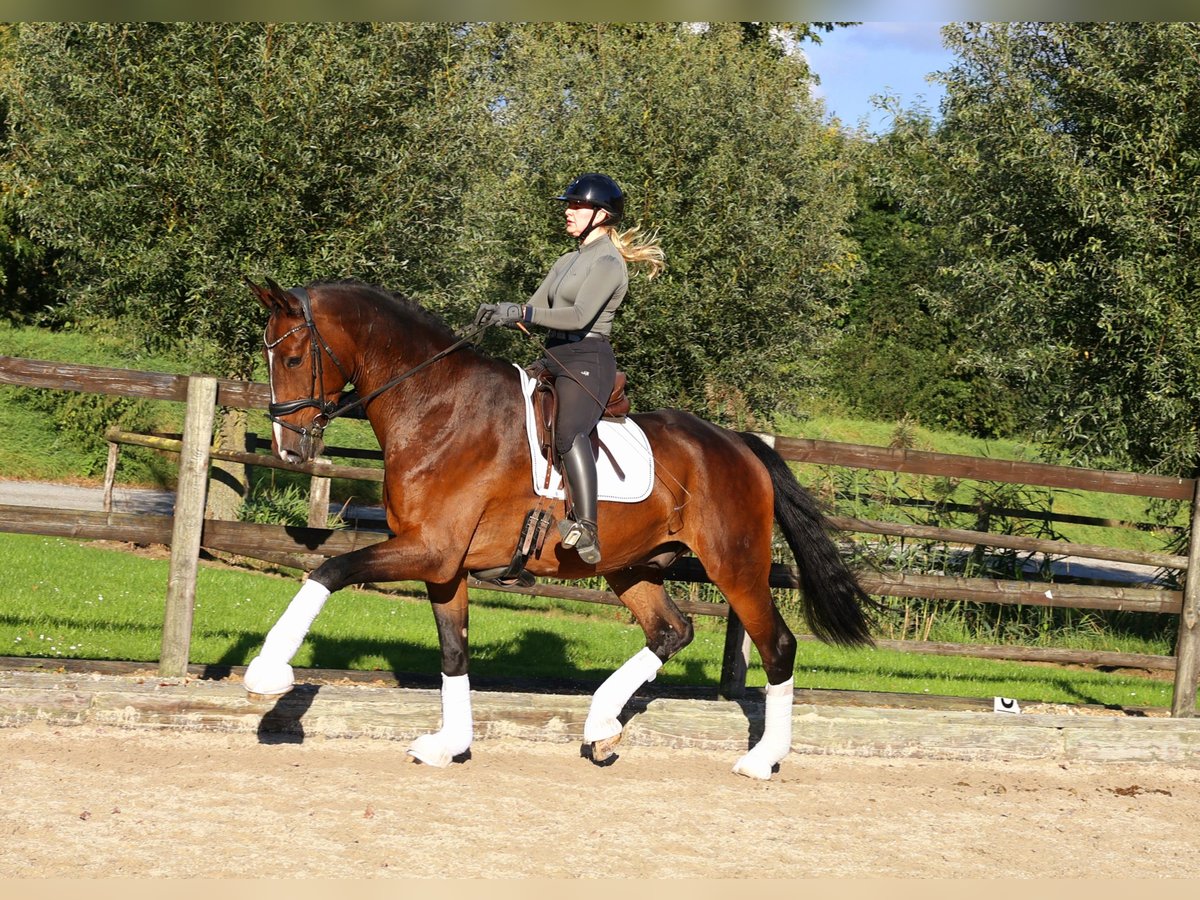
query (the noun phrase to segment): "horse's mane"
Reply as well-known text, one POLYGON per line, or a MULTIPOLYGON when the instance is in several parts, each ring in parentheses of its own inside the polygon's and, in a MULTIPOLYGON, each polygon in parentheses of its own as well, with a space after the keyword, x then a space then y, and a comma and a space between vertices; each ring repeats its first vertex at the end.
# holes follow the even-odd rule
POLYGON ((404 318, 415 319, 431 330, 452 340, 457 337, 453 329, 439 316, 406 295, 356 279, 350 278, 319 281, 309 285, 311 289, 325 287, 353 291, 372 303, 384 307, 394 307, 404 318))

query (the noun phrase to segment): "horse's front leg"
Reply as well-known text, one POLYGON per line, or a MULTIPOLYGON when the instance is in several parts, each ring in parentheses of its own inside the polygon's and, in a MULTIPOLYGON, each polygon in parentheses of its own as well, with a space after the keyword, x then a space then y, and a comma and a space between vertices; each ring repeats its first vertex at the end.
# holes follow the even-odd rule
POLYGON ((439 767, 448 766, 455 758, 467 753, 472 741, 473 723, 468 673, 469 661, 468 630, 469 623, 467 582, 464 575, 444 584, 426 583, 440 641, 442 682, 441 691, 442 718, 440 731, 419 736, 408 749, 408 753, 420 762, 439 767))
POLYGON ((253 699, 269 699, 287 693, 294 685, 294 676, 290 662, 306 636, 312 623, 331 593, 331 589, 321 582, 314 573, 303 584, 285 611, 268 633, 262 649, 249 665, 244 676, 244 686, 253 699))
POLYGON ((252 660, 244 676, 245 689, 256 698, 270 698, 284 694, 293 687, 293 673, 290 662, 306 636, 314 620, 331 594, 346 586, 371 581, 381 582, 411 579, 415 572, 429 571, 434 554, 426 548, 392 540, 330 558, 312 572, 268 634, 259 655, 252 660))

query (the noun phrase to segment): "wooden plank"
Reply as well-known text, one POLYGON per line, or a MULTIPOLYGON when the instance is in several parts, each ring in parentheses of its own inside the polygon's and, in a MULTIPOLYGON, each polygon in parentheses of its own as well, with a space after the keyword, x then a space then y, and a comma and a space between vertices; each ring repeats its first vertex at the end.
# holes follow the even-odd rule
MULTIPOLYGON (((327 461, 317 460, 305 463, 292 463, 281 460, 273 455, 210 448, 210 456, 215 459, 302 473, 320 477, 353 479, 378 482, 383 482, 384 472, 382 468, 348 466, 331 464, 327 461)), ((165 452, 178 453, 181 449, 181 441, 165 436, 138 434, 124 431, 116 427, 106 430, 105 439, 113 443, 139 446, 165 452)))
POLYGON ((776 436, 774 440, 775 449, 786 459, 797 462, 826 464, 918 474, 1094 491, 1181 500, 1191 500, 1196 480, 1125 472, 1116 472, 912 450, 884 448, 871 446, 776 436))
POLYGON ((165 676, 184 675, 188 663, 196 588, 196 578, 204 519, 217 390, 216 378, 197 376, 189 380, 187 405, 174 510, 170 561, 160 659, 160 672, 165 676))
MULTIPOLYGON (((1183 592, 1133 588, 1111 588, 1087 585, 1078 585, 904 574, 859 573, 859 582, 868 593, 886 596, 954 600, 1049 607, 1100 609, 1179 614, 1183 592)), ((779 579, 793 582, 776 586, 798 587, 798 579, 779 579)))
MULTIPOLYGON (((0 356, 0 383, 57 390, 66 390, 145 399, 186 402, 188 377, 154 372, 0 356)), ((217 404, 237 408, 266 409, 269 399, 269 387, 262 383, 218 379, 217 404)))
MULTIPOLYGON (((1174 591, 1121 587, 1115 588, 1097 586, 1017 581, 935 575, 917 575, 901 573, 858 572, 858 581, 868 593, 885 596, 971 601, 975 602, 1177 613, 1182 601, 1182 592, 1174 591)), ((673 564, 665 573, 668 581, 708 582, 702 563, 689 556, 673 564)), ((771 566, 770 583, 772 587, 802 590, 800 567, 778 564, 771 566)))
MULTIPOLYGON (((877 648, 921 654, 1048 663, 1059 665, 1078 665, 1099 667, 1132 668, 1166 671, 1175 669, 1175 658, 1171 656, 1012 645, 965 644, 910 640, 890 640, 880 639, 875 642, 877 648)), ((797 635, 799 641, 813 641, 817 639, 810 635, 797 635)))
MULTIPOLYGON (((859 574, 863 588, 877 595, 981 602, 1178 613, 1182 602, 1182 592, 1174 591, 957 578, 952 576, 859 574)), ((269 554, 294 553, 333 556, 388 539, 386 535, 366 531, 315 529, 205 520, 201 543, 205 548, 270 560, 269 554)), ((88 539, 126 540, 141 543, 164 543, 171 517, 44 509, 0 504, 0 528, 11 531, 88 539)), ((677 562, 665 572, 668 581, 708 582, 701 563, 690 557, 677 562)), ((556 587, 545 595, 618 605, 611 593, 577 588, 556 587)), ((770 581, 773 587, 800 589, 799 568, 775 563, 770 581)), ((675 602, 688 614, 721 615, 727 613, 726 604, 675 602)), ((548 585, 531 588, 503 588, 507 592, 539 595, 548 585)), ((476 582, 474 586, 497 590, 501 588, 476 582)))
POLYGON ((172 527, 172 517, 144 514, 119 513, 79 510, 64 510, 0 503, 0 530, 16 533, 37 534, 88 540, 122 540, 136 543, 169 545, 172 527))
POLYGON ((1116 548, 1063 541, 1044 540, 1013 535, 887 522, 835 516, 830 516, 829 521, 833 528, 847 532, 888 535, 980 546, 995 547, 1031 552, 1122 562, 1182 570, 1189 566, 1188 556, 1116 548))
POLYGON ((75 391, 149 399, 186 402, 188 377, 105 367, 82 365, 0 356, 0 383, 59 390, 75 391))

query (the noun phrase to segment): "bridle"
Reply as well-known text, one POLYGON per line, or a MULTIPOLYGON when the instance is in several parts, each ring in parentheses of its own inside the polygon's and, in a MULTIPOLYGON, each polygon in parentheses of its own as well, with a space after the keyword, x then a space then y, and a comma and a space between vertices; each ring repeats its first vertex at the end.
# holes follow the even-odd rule
POLYGON ((343 384, 351 383, 351 379, 335 353, 319 332, 312 314, 311 300, 306 289, 297 286, 288 292, 299 301, 304 321, 285 332, 273 341, 268 341, 264 330, 263 346, 268 352, 293 335, 305 329, 309 332, 311 384, 309 397, 282 402, 269 402, 267 409, 268 417, 272 423, 314 440, 319 438, 331 420, 339 415, 339 403, 325 398, 322 349, 327 353, 343 378, 343 384), (319 411, 307 427, 297 426, 280 418, 306 408, 314 408, 319 411))
POLYGON ((304 321, 268 343, 264 330, 263 346, 267 351, 271 351, 287 338, 305 329, 309 331, 309 340, 312 378, 309 397, 268 404, 267 413, 271 422, 316 442, 334 419, 368 403, 373 399, 474 340, 487 326, 475 326, 455 342, 416 366, 394 377, 367 395, 342 403, 326 399, 324 389, 323 352, 328 355, 343 379, 343 385, 353 381, 327 341, 321 335, 313 318, 311 301, 307 289, 296 286, 287 292, 299 302, 304 321), (289 415, 306 408, 315 408, 318 412, 308 426, 298 426, 282 420, 282 416, 289 415))

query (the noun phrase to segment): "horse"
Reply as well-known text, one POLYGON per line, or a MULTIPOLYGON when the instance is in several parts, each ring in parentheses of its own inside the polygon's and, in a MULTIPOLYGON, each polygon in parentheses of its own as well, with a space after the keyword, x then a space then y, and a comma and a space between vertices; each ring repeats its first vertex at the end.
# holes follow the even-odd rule
MULTIPOLYGON (((293 687, 292 658, 331 592, 363 582, 420 581, 426 586, 440 645, 442 722, 438 732, 420 735, 405 751, 419 762, 440 768, 470 756, 472 721, 469 681, 468 574, 499 569, 511 561, 515 536, 535 499, 520 373, 511 362, 491 356, 404 295, 358 281, 319 281, 286 291, 268 277, 264 287, 245 280, 269 314, 262 346, 269 376, 273 453, 297 464, 315 458, 323 449, 323 430, 351 404, 361 407, 381 447, 384 463, 383 496, 390 539, 325 560, 307 576, 244 673, 244 687, 255 698, 279 697, 293 687)), ((624 729, 619 717, 632 695, 693 639, 693 625, 664 590, 664 574, 672 563, 689 552, 697 558, 755 645, 767 677, 763 734, 732 766, 736 774, 767 781, 791 748, 796 640, 774 602, 768 583, 775 521, 800 567, 804 615, 814 635, 825 643, 870 647, 874 605, 842 559, 817 501, 800 485, 779 454, 755 434, 730 430, 681 410, 662 409, 631 414, 652 446, 656 475, 648 497, 635 503, 599 502, 600 563, 588 565, 551 530, 524 566, 533 576, 569 580, 601 575, 643 630, 647 644, 595 689, 584 725, 582 755, 599 764, 611 763, 624 729)))

